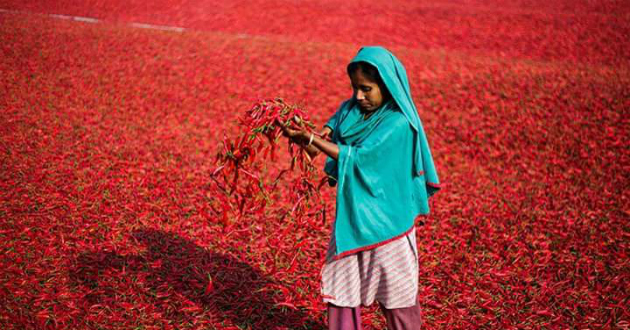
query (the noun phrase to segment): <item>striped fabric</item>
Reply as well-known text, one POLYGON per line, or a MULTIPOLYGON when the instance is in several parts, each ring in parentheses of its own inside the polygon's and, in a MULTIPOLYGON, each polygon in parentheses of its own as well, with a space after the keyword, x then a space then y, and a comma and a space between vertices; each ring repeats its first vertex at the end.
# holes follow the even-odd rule
POLYGON ((321 272, 321 292, 324 301, 342 307, 356 307, 360 305, 367 306, 371 305, 375 300, 381 303, 385 308, 389 309, 410 307, 416 305, 418 282, 418 259, 415 232, 415 227, 405 236, 373 249, 359 252, 333 261, 335 246, 334 230, 330 241, 325 264, 321 272))

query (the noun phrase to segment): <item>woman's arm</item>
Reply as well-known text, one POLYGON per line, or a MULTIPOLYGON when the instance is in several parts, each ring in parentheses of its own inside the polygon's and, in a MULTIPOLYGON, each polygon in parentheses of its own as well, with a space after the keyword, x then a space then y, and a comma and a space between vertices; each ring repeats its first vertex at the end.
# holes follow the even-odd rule
MULTIPOLYGON (((317 135, 314 135, 313 142, 311 145, 305 146, 304 147, 306 151, 312 159, 314 158, 321 152, 319 148, 314 145, 313 144, 317 135)), ((330 127, 326 126, 320 131, 319 136, 324 139, 332 134, 332 130, 330 127)), ((307 145, 310 139, 310 135, 308 135, 308 139, 306 141, 307 145)))
POLYGON ((332 133, 332 129, 328 126, 324 127, 320 133, 321 137, 307 131, 303 130, 295 130, 287 127, 281 126, 285 136, 286 136, 298 143, 304 148, 312 159, 321 152, 322 152, 334 159, 337 160, 339 152, 339 147, 335 144, 324 139, 324 137, 332 133), (311 141, 311 134, 312 134, 312 141, 309 146, 309 141, 311 141))
POLYGON ((328 141, 321 137, 315 136, 314 135, 313 141, 311 145, 317 148, 318 152, 320 151, 324 153, 333 159, 336 160, 338 159, 339 149, 339 147, 334 143, 328 141))

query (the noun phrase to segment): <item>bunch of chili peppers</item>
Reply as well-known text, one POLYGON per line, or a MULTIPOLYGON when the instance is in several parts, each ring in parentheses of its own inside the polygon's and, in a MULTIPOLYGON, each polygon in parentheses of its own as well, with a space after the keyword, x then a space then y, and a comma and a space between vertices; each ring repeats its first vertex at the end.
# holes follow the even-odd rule
MULTIPOLYGON (((319 189, 326 180, 316 183, 315 168, 308 153, 295 141, 288 139, 288 149, 291 159, 289 168, 282 170, 272 182, 268 183, 260 176, 262 160, 275 160, 275 153, 283 133, 281 125, 295 129, 301 129, 314 134, 315 125, 310 122, 306 113, 299 107, 285 103, 281 98, 262 100, 256 103, 238 119, 243 131, 234 141, 223 135, 223 149, 216 156, 217 167, 211 176, 222 193, 219 200, 220 209, 214 208, 216 213, 221 214, 224 224, 229 224, 228 215, 233 214, 238 218, 244 215, 245 211, 255 214, 261 214, 270 200, 270 193, 275 190, 280 178, 297 167, 297 175, 289 185, 289 192, 294 195, 295 204, 286 212, 293 217, 300 218, 307 215, 312 197, 319 194, 319 189)), ((322 205, 309 214, 323 213, 323 205, 322 205)))

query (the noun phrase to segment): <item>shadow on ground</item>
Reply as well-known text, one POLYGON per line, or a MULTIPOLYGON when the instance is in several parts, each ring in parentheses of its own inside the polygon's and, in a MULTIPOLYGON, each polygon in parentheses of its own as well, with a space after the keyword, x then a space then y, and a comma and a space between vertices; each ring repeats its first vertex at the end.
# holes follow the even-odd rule
POLYGON ((194 317, 194 313, 211 313, 211 319, 219 324, 225 321, 244 328, 261 329, 324 329, 323 325, 309 316, 305 311, 276 306, 276 301, 283 301, 283 286, 257 269, 242 261, 228 255, 210 252, 190 241, 174 234, 156 230, 147 229, 134 232, 132 236, 141 244, 146 246, 146 252, 136 255, 120 255, 113 252, 104 252, 100 251, 84 253, 76 260, 75 267, 71 270, 70 277, 77 289, 88 293, 85 297, 87 305, 120 305, 117 301, 121 292, 132 292, 143 296, 141 300, 150 302, 170 324, 183 324, 194 317), (186 298, 202 308, 196 311, 185 310, 184 303, 186 298), (174 297, 181 294, 185 299, 174 297))

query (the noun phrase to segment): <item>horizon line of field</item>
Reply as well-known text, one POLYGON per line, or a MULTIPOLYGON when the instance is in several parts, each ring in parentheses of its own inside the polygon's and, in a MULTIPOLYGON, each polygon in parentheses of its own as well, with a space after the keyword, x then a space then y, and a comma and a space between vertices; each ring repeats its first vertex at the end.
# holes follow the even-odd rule
MULTIPOLYGON (((101 23, 109 23, 109 21, 90 17, 69 15, 57 14, 38 13, 34 12, 17 10, 13 10, 0 8, 0 13, 9 13, 31 15, 41 15, 53 18, 94 24, 101 23)), ((175 26, 160 25, 136 22, 126 22, 122 24, 137 28, 152 29, 166 31, 183 32, 189 29, 186 28, 175 26)))
MULTIPOLYGON (((123 21, 117 22, 90 17, 70 15, 43 13, 0 8, 0 14, 5 13, 26 15, 39 16, 69 21, 73 21, 91 24, 116 25, 126 27, 136 28, 161 31, 169 31, 182 33, 187 32, 200 32, 215 33, 234 36, 238 38, 263 39, 281 39, 278 41, 282 41, 282 35, 278 35, 270 36, 244 33, 226 33, 222 31, 205 30, 201 30, 176 26, 161 25, 155 24, 136 22, 127 22, 123 21)), ((283 41, 290 41, 288 38, 283 41)))
MULTIPOLYGON (((72 21, 91 24, 116 25, 149 30, 165 31, 169 31, 181 33, 188 32, 205 32, 225 34, 225 32, 219 31, 208 31, 182 27, 136 22, 115 22, 91 17, 59 14, 42 13, 27 11, 0 8, 0 13, 19 14, 25 15, 42 16, 61 20, 72 21)), ((475 59, 484 62, 488 60, 493 61, 501 61, 503 59, 492 54, 472 54, 450 49, 436 48, 432 49, 424 49, 427 53, 446 52, 455 57, 464 57, 470 60, 475 59)), ((574 66, 580 63, 568 62, 564 63, 564 61, 526 58, 517 58, 510 58, 510 60, 519 62, 524 61, 534 66, 543 65, 543 67, 562 65, 563 63, 574 66)), ((287 39, 283 40, 282 35, 269 36, 244 33, 226 33, 239 38, 262 39, 273 39, 278 38, 278 41, 292 41, 287 39)), ((582 63, 583 65, 592 69, 611 69, 610 65, 604 64, 582 63)), ((408 50, 423 52, 423 49, 411 47, 401 46, 397 46, 408 50)), ((615 67, 617 70, 622 68, 615 67)))

